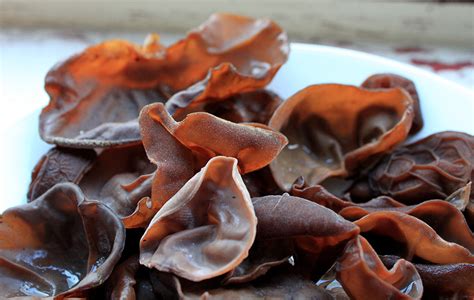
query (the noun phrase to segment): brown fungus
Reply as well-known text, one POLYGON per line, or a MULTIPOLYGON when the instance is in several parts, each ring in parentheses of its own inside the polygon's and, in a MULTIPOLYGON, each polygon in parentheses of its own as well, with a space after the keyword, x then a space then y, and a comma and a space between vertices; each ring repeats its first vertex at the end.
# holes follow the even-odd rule
POLYGON ((368 293, 372 299, 420 299, 423 294, 423 286, 421 278, 413 264, 403 259, 398 260, 390 270, 386 268, 366 239, 359 236, 347 243, 344 253, 338 260, 336 266, 337 278, 351 299, 367 299, 368 293))
POLYGON ((156 165, 156 170, 152 176, 151 198, 144 198, 138 202, 136 210, 127 220, 128 225, 132 227, 146 227, 155 214, 195 173, 199 168, 196 163, 192 151, 176 139, 168 129, 169 123, 174 122, 162 105, 159 110, 152 109, 152 106, 146 106, 142 111, 139 119, 143 145, 149 160, 156 165))
POLYGON ((380 254, 393 254, 402 251, 401 256, 408 260, 412 260, 416 257, 432 263, 439 264, 474 263, 474 254, 467 248, 455 243, 446 241, 438 235, 434 229, 424 222, 412 216, 399 212, 389 211, 371 213, 354 222, 360 228, 361 234, 371 234, 370 241, 374 240, 383 241, 384 238, 398 243, 398 248, 388 249, 388 253, 377 252, 380 254))
POLYGON ((161 273, 155 275, 156 278, 155 283, 161 283, 157 289, 161 291, 166 290, 169 294, 162 293, 162 297, 167 299, 173 296, 179 299, 223 299, 221 300, 230 299, 240 300, 249 299, 283 299, 287 300, 296 299, 314 299, 329 300, 333 298, 327 291, 315 285, 310 279, 299 273, 299 268, 286 264, 274 270, 258 280, 243 284, 235 285, 220 286, 212 282, 206 284, 200 283, 199 284, 179 278, 171 274, 161 273))
POLYGON ((166 108, 176 120, 182 120, 188 114, 194 112, 205 111, 222 118, 236 123, 249 122, 254 122, 267 124, 276 108, 281 104, 282 100, 275 94, 265 90, 261 90, 269 81, 272 77, 266 77, 260 78, 253 76, 240 74, 236 68, 229 64, 223 64, 215 68, 211 69, 205 79, 184 90, 173 95, 166 103, 166 108))
POLYGON ((51 149, 40 161, 35 168, 29 190, 29 198, 33 200, 55 184, 63 182, 70 182, 79 185, 85 195, 89 199, 100 201, 108 206, 118 215, 122 218, 127 228, 134 227, 133 219, 139 219, 133 214, 138 205, 139 201, 151 195, 152 172, 156 169, 149 161, 141 144, 103 150, 98 156, 93 150, 85 149, 73 149, 58 147, 51 149))
POLYGON ((260 197, 268 195, 279 195, 283 193, 274 180, 270 170, 268 166, 262 168, 262 169, 245 174, 242 176, 245 183, 249 192, 252 197, 260 197))
POLYGON ((310 186, 322 183, 332 177, 347 177, 368 164, 372 164, 375 158, 388 151, 404 141, 410 129, 413 118, 413 101, 406 92, 400 89, 392 89, 372 91, 351 86, 334 84, 323 84, 310 86, 298 92, 286 101, 276 110, 269 123, 270 127, 281 132, 286 135, 289 141, 288 145, 270 165, 272 171, 276 181, 281 188, 288 191, 295 180, 301 175, 310 186))
POLYGON ((299 178, 292 187, 290 193, 291 195, 303 198, 328 208, 339 214, 343 209, 352 207, 364 209, 388 209, 405 206, 405 205, 389 197, 381 196, 370 200, 370 201, 362 203, 356 203, 339 198, 327 191, 322 185, 308 186, 299 178))
POLYGON ((151 221, 140 242, 140 263, 150 268, 155 268, 161 271, 171 272, 181 277, 194 281, 200 281, 222 275, 232 270, 248 256, 248 252, 255 238, 257 221, 249 194, 238 171, 236 158, 216 157, 210 160, 205 167, 185 184, 158 212, 151 221))
POLYGON ((214 14, 206 22, 188 34, 186 38, 166 48, 160 45, 158 35, 151 35, 142 47, 122 40, 112 40, 93 46, 57 65, 47 73, 45 88, 50 97, 50 102, 43 110, 40 117, 40 134, 45 141, 65 146, 80 148, 108 147, 139 142, 140 132, 136 119, 142 107, 153 102, 164 102, 175 92, 182 90, 203 79, 210 69, 224 63, 230 64, 243 76, 253 77, 267 84, 286 60, 288 55, 288 44, 286 35, 278 25, 268 19, 257 19, 227 14, 214 14))
POLYGON ((96 157, 95 151, 86 149, 74 149, 59 147, 54 147, 45 154, 36 165, 32 173, 32 178, 30 183, 27 197, 29 201, 31 201, 39 197, 56 184, 63 182, 69 182, 78 184, 84 175, 91 168, 95 161, 96 157))
POLYGON ((296 237, 310 237, 323 240, 329 245, 333 245, 350 239, 359 233, 358 228, 351 223, 332 211, 322 206, 302 198, 291 196, 287 194, 282 195, 266 196, 252 199, 258 220, 257 230, 259 239, 291 238, 296 237))
POLYGON ((258 278, 266 274, 270 269, 288 262, 294 253, 294 248, 293 241, 289 239, 272 239, 268 240, 256 240, 250 249, 249 256, 245 259, 234 269, 225 275, 222 284, 226 285, 233 284, 239 284, 253 281, 258 278))
POLYGON ((99 202, 87 200, 77 186, 69 183, 62 183, 55 186, 31 203, 11 208, 5 211, 0 219, 0 297, 4 298, 25 296, 34 297, 44 297, 53 296, 58 299, 66 297, 83 297, 87 295, 87 291, 101 284, 108 278, 119 259, 125 242, 125 230, 119 218, 106 206, 99 202))
MULTIPOLYGON (((461 263, 459 264, 434 265, 428 264, 420 264, 416 263, 414 265, 422 279, 424 291, 423 296, 426 299, 434 299, 438 298, 447 299, 470 299, 474 297, 474 285, 472 284, 474 281, 474 264, 461 263)), ((386 266, 391 268, 399 258, 395 256, 388 255, 380 257, 383 262, 386 266)))
POLYGON ((470 251, 474 253, 474 236, 469 227, 462 213, 456 207, 445 201, 439 200, 431 200, 412 206, 386 207, 352 206, 344 208, 338 213, 343 217, 350 220, 356 220, 375 212, 394 211, 411 215, 427 223, 439 236, 447 241, 462 245, 470 251))
POLYGON ((285 194, 279 195, 253 198, 254 208, 258 219, 257 230, 257 240, 262 242, 268 240, 290 240, 294 242, 296 254, 300 254, 301 261, 305 261, 306 270, 311 277, 324 271, 332 265, 339 252, 344 246, 347 241, 353 238, 359 233, 359 229, 352 223, 345 220, 340 216, 329 209, 307 200, 301 198, 285 194))
POLYGON ((232 96, 220 102, 211 102, 204 105, 202 109, 204 111, 229 121, 237 123, 255 123, 268 124, 269 121, 274 112, 283 101, 279 96, 272 92, 267 90, 257 90, 252 92, 240 93, 232 96))
MULTIPOLYGON (((281 150, 287 143, 287 139, 281 134, 262 124, 238 124, 219 118, 207 113, 202 113, 198 112, 187 115, 186 118, 179 122, 173 120, 162 104, 158 103, 147 106, 141 114, 143 119, 148 118, 163 125, 177 141, 192 151, 195 158, 202 164, 206 162, 211 158, 219 155, 238 158, 239 169, 242 174, 248 173, 262 168, 267 165, 279 154, 281 150)), ((154 134, 143 125, 142 130, 144 138, 154 134)))
POLYGON ((155 170, 155 166, 149 161, 144 150, 143 145, 139 144, 104 150, 97 158, 90 171, 85 174, 79 184, 85 195, 90 199, 98 200, 108 206, 119 216, 123 219, 127 228, 131 227, 125 222, 136 209, 139 201, 145 197, 151 196, 151 189, 152 177, 151 173, 155 170))
MULTIPOLYGON (((401 202, 408 204, 413 204, 432 199, 444 199, 460 188, 472 181, 474 169, 474 137, 465 133, 447 131, 434 134, 412 144, 397 149, 390 154, 369 173, 369 184, 372 195, 387 195, 401 202)), ((474 193, 471 190, 471 198, 474 193)))
POLYGON ((239 171, 244 174, 266 167, 278 154, 287 142, 284 136, 261 124, 237 124, 219 118, 207 113, 192 113, 180 122, 176 122, 161 103, 145 106, 140 115, 140 121, 143 143, 148 157, 157 167, 153 177, 151 200, 143 199, 139 206, 136 211, 137 219, 142 219, 141 226, 146 225, 150 217, 188 181, 211 158, 219 155, 238 158, 239 171))
POLYGON ((149 274, 149 270, 139 264, 138 257, 137 255, 133 255, 117 265, 105 284, 105 295, 99 295, 105 299, 116 300, 133 300, 137 299, 142 300, 152 300, 156 298, 150 278, 149 274))
POLYGON ((381 89, 398 88, 402 88, 407 91, 413 100, 414 104, 414 117, 412 126, 409 134, 414 134, 418 132, 422 129, 423 125, 423 119, 421 111, 420 100, 414 83, 410 80, 406 78, 399 75, 387 73, 383 73, 379 74, 375 74, 367 78, 361 85, 361 87, 369 89, 381 89))

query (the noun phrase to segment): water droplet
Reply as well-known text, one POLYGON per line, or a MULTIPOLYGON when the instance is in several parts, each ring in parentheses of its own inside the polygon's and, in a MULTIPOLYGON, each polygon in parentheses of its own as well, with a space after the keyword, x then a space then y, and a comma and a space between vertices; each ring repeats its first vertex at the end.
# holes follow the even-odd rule
POLYGON ((299 146, 298 144, 289 144, 288 147, 289 150, 294 150, 300 147, 299 146))

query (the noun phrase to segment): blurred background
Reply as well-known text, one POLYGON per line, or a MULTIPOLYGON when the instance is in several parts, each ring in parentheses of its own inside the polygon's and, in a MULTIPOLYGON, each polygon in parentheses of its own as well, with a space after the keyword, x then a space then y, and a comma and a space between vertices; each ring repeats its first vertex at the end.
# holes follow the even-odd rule
POLYGON ((414 65, 439 75, 474 90, 474 6, 472 1, 353 1, 331 0, 321 1, 299 0, 188 0, 122 1, 104 0, 98 1, 52 0, 0 0, 0 101, 5 104, 0 111, 0 126, 7 124, 38 109, 46 104, 48 99, 43 90, 44 76, 51 66, 90 45, 111 38, 123 38, 140 44, 149 32, 159 33, 164 44, 168 44, 182 37, 187 31, 203 22, 212 12, 230 12, 251 16, 272 18, 287 31, 292 42, 314 43, 354 49, 379 55, 414 65))

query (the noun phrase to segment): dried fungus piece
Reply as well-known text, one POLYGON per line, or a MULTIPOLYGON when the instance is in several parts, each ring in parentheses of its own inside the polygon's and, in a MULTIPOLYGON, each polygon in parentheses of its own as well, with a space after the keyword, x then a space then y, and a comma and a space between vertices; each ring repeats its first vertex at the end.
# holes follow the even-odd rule
POLYGON ((318 272, 322 272, 329 268, 335 260, 347 241, 353 238, 359 233, 359 229, 352 223, 343 219, 343 218, 331 210, 310 201, 301 198, 283 194, 284 195, 267 196, 252 199, 258 220, 257 229, 257 240, 261 241, 277 239, 284 240, 290 240, 294 242, 296 250, 295 254, 299 254, 306 267, 307 271, 312 276, 318 272))
POLYGON ((330 209, 337 213, 342 209, 346 207, 349 207, 356 204, 349 201, 344 200, 334 195, 328 191, 321 185, 307 186, 304 181, 302 177, 299 177, 290 190, 290 195, 306 199, 330 209))
POLYGON ((108 299, 136 299, 136 294, 135 289, 136 281, 135 276, 138 270, 140 265, 138 261, 138 257, 131 257, 126 260, 116 266, 116 267, 109 278, 106 284, 107 289, 108 299))
POLYGON ((372 91, 351 86, 334 84, 323 84, 310 86, 298 92, 286 101, 276 110, 269 123, 270 127, 283 133, 289 139, 289 144, 270 165, 276 181, 281 188, 288 191, 295 180, 301 175, 309 186, 319 184, 332 177, 346 177, 353 174, 357 169, 372 163, 377 157, 393 148, 404 141, 410 129, 413 118, 413 100, 405 91, 398 89, 376 90, 372 91))
POLYGON ((125 260, 117 266, 105 284, 105 298, 113 300, 133 300, 137 299, 141 300, 156 299, 152 284, 148 275, 148 270, 140 265, 138 260, 138 256, 134 255, 125 260))
POLYGON ((469 203, 466 208, 464 214, 467 222, 471 230, 474 231, 474 198, 471 198, 469 203))
MULTIPOLYGON (((474 281, 474 264, 469 264, 465 263, 457 264, 438 265, 420 264, 414 264, 422 280, 424 290, 423 297, 427 299, 443 298, 444 299, 469 299, 474 297, 474 285, 472 284, 474 281)), ((381 259, 386 266, 391 268, 399 258, 395 256, 381 256, 381 259)))
POLYGON ((131 215, 135 210, 139 201, 143 198, 151 196, 151 189, 152 175, 148 175, 155 170, 155 166, 149 161, 142 145, 132 145, 123 147, 104 150, 97 158, 90 171, 85 174, 79 184, 87 198, 97 200, 107 205, 121 218, 125 218, 131 215))
POLYGON ((94 150, 80 149, 74 149, 59 147, 54 147, 45 154, 36 165, 32 173, 32 178, 30 183, 27 197, 29 201, 31 201, 39 197, 52 187, 58 183, 65 182, 69 182, 77 184, 91 167, 95 160, 96 154, 94 150))
POLYGON ((383 208, 366 206, 353 206, 342 209, 339 214, 345 218, 351 220, 356 220, 361 218, 374 212, 393 211, 404 213, 415 217, 427 223, 440 237, 447 241, 459 244, 474 253, 474 236, 469 228, 463 215, 456 207, 445 201, 439 200, 429 200, 416 205, 410 206, 388 207, 383 208))
POLYGON ((423 292, 423 286, 421 278, 413 264, 403 259, 398 260, 390 270, 386 268, 374 250, 364 237, 359 236, 347 243, 343 256, 340 257, 336 265, 337 278, 351 299, 367 299, 368 293, 372 299, 421 299, 423 292))
MULTIPOLYGON (((379 238, 387 238, 400 244, 397 249, 389 249, 393 251, 404 251, 401 256, 409 260, 417 257, 431 263, 440 264, 474 263, 474 254, 467 248, 455 243, 449 242, 440 237, 432 227, 415 217, 400 212, 390 211, 385 211, 383 212, 374 212, 354 222, 359 227, 362 234, 371 234, 375 239, 379 238)), ((395 254, 393 253, 378 253, 381 254, 395 254)))
POLYGON ((250 92, 240 93, 227 98, 223 101, 215 102, 204 105, 203 110, 204 111, 226 120, 236 123, 255 123, 268 124, 269 121, 274 112, 283 101, 277 94, 267 90, 257 90, 250 92))
POLYGON ((69 183, 62 183, 55 186, 31 203, 11 208, 4 212, 0 220, 0 298, 29 296, 27 297, 43 297, 54 296, 59 299, 66 297, 84 297, 88 290, 101 284, 106 280, 120 258, 125 241, 125 230, 119 218, 106 206, 96 201, 90 201, 86 199, 78 187, 69 183))
POLYGON ((187 182, 210 158, 220 155, 238 158, 240 173, 246 173, 251 172, 268 165, 286 144, 286 138, 263 125, 249 124, 237 124, 227 121, 206 113, 195 113, 188 115, 182 122, 175 122, 161 103, 145 106, 140 115, 140 125, 142 133, 143 144, 150 161, 157 166, 153 179, 151 200, 142 199, 135 213, 137 221, 135 225, 146 225, 150 219, 146 219, 151 216, 187 182))
POLYGON ((412 126, 409 134, 414 134, 418 132, 422 129, 423 125, 423 119, 421 111, 420 100, 414 82, 406 78, 399 75, 388 73, 382 73, 380 74, 375 74, 367 78, 361 85, 361 87, 369 89, 381 89, 398 88, 402 88, 407 91, 413 100, 414 106, 414 117, 412 126))
POLYGON ((246 186, 252 198, 253 197, 260 197, 268 195, 279 195, 284 194, 275 182, 270 170, 268 166, 262 168, 262 169, 245 174, 242 176, 246 186))
POLYGON ((239 285, 225 286, 221 286, 212 283, 204 284, 191 282, 166 273, 158 273, 156 282, 161 282, 159 286, 161 290, 167 289, 174 297, 181 299, 234 299, 238 300, 251 299, 315 299, 328 300, 333 299, 329 293, 323 289, 317 286, 308 278, 300 274, 298 268, 286 264, 277 270, 275 270, 258 280, 239 285))
POLYGON ((205 167, 185 184, 157 213, 146 230, 140 242, 140 263, 150 268, 155 268, 161 271, 171 272, 181 277, 194 281, 200 281, 222 275, 232 270, 248 256, 248 252, 255 239, 257 221, 249 194, 238 171, 236 158, 216 157, 211 159, 205 167))
MULTIPOLYGON (((397 149, 389 155, 372 170, 369 175, 369 184, 372 195, 387 195, 401 202, 408 204, 413 204, 432 199, 444 199, 457 190, 472 181, 474 169, 474 137, 465 133, 447 131, 434 134, 412 144, 397 149)), ((471 190, 471 198, 473 194, 471 190)))
POLYGON ((211 69, 205 79, 184 90, 173 95, 166 103, 166 107, 168 111, 177 120, 181 120, 185 118, 187 114, 201 111, 208 112, 219 117, 236 123, 249 122, 254 122, 267 124, 275 109, 281 104, 282 100, 274 93, 260 89, 266 86, 272 77, 256 77, 252 75, 247 75, 241 74, 232 64, 223 64, 215 68, 211 69))
POLYGON ((258 235, 258 239, 269 239, 299 237, 307 236, 315 238, 327 239, 328 245, 335 244, 353 238, 359 232, 357 227, 350 222, 345 220, 334 212, 322 206, 302 198, 291 196, 286 193, 282 195, 266 196, 252 199, 254 207, 258 220, 257 229, 258 235))
POLYGON ((199 168, 196 163, 192 151, 175 138, 169 129, 170 123, 174 122, 162 105, 158 107, 161 109, 152 109, 153 106, 146 106, 142 111, 139 119, 143 145, 145 149, 148 159, 156 166, 156 170, 152 176, 151 198, 144 198, 139 201, 136 209, 132 215, 126 219, 128 226, 135 227, 146 227, 157 211, 194 175, 199 168))
POLYGON ((176 122, 168 113, 162 103, 157 103, 147 106, 141 113, 142 134, 145 147, 148 153, 148 148, 152 146, 154 132, 149 128, 154 125, 149 123, 154 122, 165 128, 172 136, 184 146, 192 151, 195 159, 205 163, 211 158, 219 155, 238 158, 239 169, 242 174, 248 173, 262 168, 270 163, 280 152, 287 142, 286 138, 281 134, 273 130, 262 124, 236 124, 219 118, 207 113, 193 113, 188 115, 185 119, 180 122, 176 122), (145 139, 150 139, 150 142, 145 142, 145 139))
POLYGON ((361 210, 368 209, 387 209, 406 206, 405 205, 388 197, 383 196, 375 198, 367 202, 361 203, 356 203, 339 198, 330 193, 322 185, 307 186, 302 178, 299 178, 292 187, 290 194, 299 197, 306 199, 330 209, 338 213, 346 208, 355 207, 360 207, 361 210))
POLYGON ((64 146, 86 148, 108 147, 140 141, 140 133, 136 120, 142 107, 153 102, 165 102, 173 93, 182 90, 203 79, 210 69, 224 63, 231 64, 241 76, 253 78, 263 86, 271 80, 276 72, 288 57, 288 44, 286 35, 279 26, 270 20, 250 18, 227 14, 215 14, 185 38, 167 48, 159 44, 158 35, 151 35, 142 47, 122 40, 112 40, 93 46, 57 65, 47 73, 45 88, 50 97, 50 103, 43 110, 40 117, 40 134, 45 141, 64 146))
POLYGON ((286 33, 275 23, 268 19, 257 19, 241 16, 222 13, 213 14, 196 29, 190 32, 186 38, 169 47, 166 51, 167 67, 168 74, 160 74, 166 77, 166 83, 173 91, 182 90, 203 79, 210 69, 224 63, 231 63, 242 76, 251 76, 260 80, 270 81, 281 66, 288 59, 289 47, 286 33))
POLYGON ((132 215, 141 200, 151 195, 151 185, 153 176, 149 174, 156 168, 149 161, 141 144, 103 150, 98 157, 93 150, 85 149, 75 149, 58 147, 51 149, 40 161, 35 168, 29 191, 29 198, 33 200, 57 183, 68 182, 78 184, 87 198, 104 203, 123 219, 127 228, 134 227, 130 220, 137 217, 132 215))
POLYGON ((250 249, 249 256, 242 261, 237 267, 225 275, 222 283, 226 285, 231 284, 238 284, 250 282, 266 274, 271 268, 287 263, 294 253, 294 248, 293 241, 286 239, 271 239, 269 240, 256 240, 250 249))

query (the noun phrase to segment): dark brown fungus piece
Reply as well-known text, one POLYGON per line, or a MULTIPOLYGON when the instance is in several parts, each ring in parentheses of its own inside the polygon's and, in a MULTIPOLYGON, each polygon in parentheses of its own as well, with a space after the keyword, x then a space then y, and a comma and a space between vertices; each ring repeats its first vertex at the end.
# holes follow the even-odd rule
POLYGON ((342 199, 329 192, 321 185, 307 186, 301 176, 293 185, 290 191, 290 195, 306 199, 330 209, 338 213, 342 209, 351 206, 356 204, 342 199))
POLYGON ((385 73, 377 74, 368 77, 361 85, 361 87, 369 89, 381 89, 398 88, 402 88, 407 91, 413 100, 414 104, 414 117, 412 127, 409 134, 414 134, 418 132, 422 129, 423 125, 423 119, 421 111, 420 100, 414 83, 410 80, 404 77, 395 74, 385 73))
POLYGON ((473 230, 474 232, 474 198, 471 197, 470 201, 465 210, 464 213, 466 220, 472 232, 473 230))
POLYGON ((421 299, 423 292, 423 286, 421 278, 413 264, 403 259, 398 260, 390 270, 386 268, 374 250, 364 237, 359 236, 347 243, 344 253, 338 260, 336 264, 337 279, 341 284, 348 295, 353 299, 367 299, 368 293, 372 299, 421 299))
MULTIPOLYGON (((239 169, 242 174, 248 173, 262 168, 269 164, 280 152, 287 143, 287 139, 281 133, 277 132, 262 124, 238 124, 219 118, 207 113, 198 112, 187 115, 182 121, 176 122, 168 113, 162 103, 158 103, 147 106, 142 113, 143 118, 149 118, 161 124, 182 144, 192 151, 195 158, 205 163, 211 158, 219 155, 238 158, 239 169)), ((148 134, 145 127, 143 136, 148 134)))
POLYGON ((85 174, 79 184, 87 198, 97 200, 107 205, 118 215, 122 218, 130 216, 135 210, 139 202, 142 198, 151 196, 151 189, 152 175, 150 175, 156 168, 148 159, 142 145, 134 145, 104 150, 97 158, 90 171, 85 174))
POLYGON ((226 274, 222 282, 224 285, 233 284, 239 284, 252 281, 264 275, 272 268, 278 266, 287 262, 294 253, 294 248, 293 241, 289 239, 270 239, 268 240, 256 240, 250 249, 249 256, 233 270, 226 274))
POLYGON ((441 132, 429 136, 417 142, 397 149, 389 155, 369 173, 369 183, 372 194, 381 195, 387 195, 406 204, 413 204, 432 199, 444 199, 457 190, 472 181, 474 166, 474 137, 466 133, 454 132, 441 132))
POLYGON ((205 23, 189 33, 185 39, 179 41, 167 48, 161 45, 157 35, 150 35, 142 47, 122 40, 112 40, 93 46, 57 65, 47 73, 45 88, 50 97, 50 102, 43 110, 40 117, 40 135, 46 142, 72 147, 88 148, 107 147, 137 142, 141 139, 136 119, 142 107, 153 102, 165 102, 169 96, 192 85, 205 77, 209 69, 224 63, 232 64, 240 74, 268 82, 287 58, 289 49, 286 35, 278 25, 268 19, 257 19, 227 14, 214 14, 205 23))
POLYGON ((140 242, 140 263, 150 268, 155 268, 161 271, 170 272, 193 281, 200 281, 222 275, 232 270, 248 256, 248 252, 255 239, 257 221, 249 194, 238 171, 236 158, 216 157, 210 160, 205 167, 185 184, 158 212, 151 221, 140 242))
POLYGON ((152 284, 149 277, 149 270, 139 264, 138 256, 134 255, 125 260, 119 264, 118 264, 105 284, 106 299, 117 300, 133 300, 137 299, 142 300, 151 300, 156 299, 152 284))
MULTIPOLYGON (((438 265, 420 264, 414 264, 422 280, 424 290, 423 297, 426 299, 434 299, 438 298, 447 299, 471 299, 474 295, 474 285, 472 284, 474 281, 474 264, 463 263, 457 264, 438 265)), ((386 266, 391 268, 399 258, 395 256, 388 255, 380 257, 383 262, 386 266)))
POLYGON ((87 200, 77 186, 69 183, 62 183, 55 186, 31 203, 11 208, 4 212, 0 220, 0 298, 28 296, 33 297, 43 297, 54 296, 59 299, 66 297, 85 297, 88 290, 101 284, 107 279, 121 255, 125 240, 125 230, 119 218, 106 206, 100 202, 87 200))
POLYGON ((176 120, 182 120, 188 113, 204 111, 208 112, 219 117, 236 123, 249 122, 254 122, 267 124, 275 109, 281 104, 282 100, 275 94, 265 90, 261 90, 274 76, 261 78, 250 75, 241 74, 236 68, 229 64, 223 64, 215 68, 211 69, 205 79, 184 90, 173 95, 166 103, 166 108, 176 120))
POLYGON ((114 270, 106 283, 107 299, 120 299, 135 300, 136 298, 135 286, 137 282, 135 277, 140 265, 138 261, 138 257, 131 256, 127 259, 116 266, 114 270))
POLYGON ((208 113, 198 112, 190 114, 180 122, 176 122, 161 103, 146 106, 141 113, 140 122, 144 146, 151 161, 156 163, 163 159, 161 152, 168 153, 168 150, 164 150, 160 143, 166 132, 174 142, 179 144, 182 152, 192 151, 193 160, 206 162, 212 157, 220 155, 238 158, 240 171, 244 174, 260 169, 269 164, 280 152, 287 142, 286 138, 281 134, 262 124, 238 124, 219 118, 208 113), (162 136, 158 135, 163 132, 162 136))
POLYGON ((310 186, 306 186, 302 180, 298 180, 292 187, 290 193, 291 195, 303 198, 328 208, 338 213, 346 208, 353 207, 361 207, 361 209, 368 208, 366 209, 377 208, 382 209, 398 207, 404 207, 405 205, 385 196, 378 197, 364 203, 356 203, 338 198, 329 192, 321 185, 310 186))
POLYGON ((357 227, 334 212, 322 206, 302 198, 291 196, 287 194, 282 195, 268 196, 252 199, 258 220, 257 229, 259 239, 291 238, 300 237, 309 237, 316 241, 319 239, 328 245, 333 245, 350 239, 357 235, 359 231, 357 227))
POLYGON ((275 182, 270 170, 268 166, 262 168, 262 169, 245 174, 242 177, 249 192, 252 197, 260 197, 268 195, 279 195, 283 193, 275 182))
POLYGON ((167 287, 178 299, 235 299, 237 300, 244 299, 317 299, 326 300, 333 299, 329 293, 323 289, 317 286, 309 279, 299 273, 298 268, 286 264, 270 272, 258 280, 243 284, 237 285, 219 286, 216 284, 199 284, 182 279, 171 274, 159 273, 155 282, 161 282, 163 287, 167 287))
POLYGON ((40 196, 56 184, 63 182, 69 182, 78 184, 86 172, 90 169, 96 158, 96 154, 94 150, 80 149, 73 149, 60 147, 56 147, 49 150, 40 160, 36 165, 32 173, 32 178, 30 183, 27 197, 30 202, 40 196))
POLYGON ((270 165, 272 171, 276 181, 282 189, 289 191, 293 182, 301 175, 309 186, 319 184, 332 177, 346 177, 353 174, 360 168, 373 163, 376 158, 404 141, 410 129, 413 118, 413 101, 405 91, 398 89, 376 90, 372 91, 351 86, 335 84, 324 84, 310 86, 298 92, 286 101, 276 110, 269 123, 270 127, 281 132, 286 135, 289 141, 288 145, 270 165))
POLYGON ((192 113, 180 122, 176 122, 169 114, 162 104, 158 103, 144 107, 140 115, 140 123, 142 134, 143 144, 150 161, 157 166, 153 179, 151 200, 143 199, 144 203, 140 203, 135 215, 151 216, 187 182, 210 158, 220 155, 238 158, 239 170, 243 174, 257 170, 269 164, 279 153, 286 143, 286 138, 279 133, 274 131, 263 125, 249 124, 238 124, 227 121, 206 113, 192 113))
POLYGON ((413 206, 391 207, 379 208, 381 207, 359 206, 346 207, 338 213, 345 218, 351 220, 355 220, 374 212, 393 211, 404 213, 415 217, 427 223, 444 240, 462 245, 470 251, 474 253, 474 236, 469 228, 463 215, 456 207, 445 201, 439 200, 431 200, 413 206))
POLYGON ((203 107, 203 111, 207 112, 219 117, 235 123, 255 123, 268 124, 269 121, 274 112, 283 101, 279 96, 272 92, 267 90, 259 90, 255 91, 237 94, 221 102, 209 103, 203 107))
MULTIPOLYGON (((390 211, 374 212, 354 222, 360 228, 361 234, 370 234, 376 238, 387 238, 399 243, 404 249, 391 249, 394 251, 404 250, 403 257, 409 260, 417 257, 429 262, 437 264, 474 263, 474 254, 467 248, 455 243, 446 241, 438 235, 434 229, 424 222, 417 218, 400 212, 390 211)), ((378 253, 381 254, 394 254, 392 253, 378 253)), ((472 245, 472 234, 470 243, 472 245)))
POLYGON ((58 147, 51 149, 40 161, 35 168, 29 192, 30 199, 34 199, 56 184, 62 182, 71 182, 79 185, 87 198, 99 201, 107 205, 124 220, 126 227, 134 227, 131 221, 131 215, 136 209, 140 200, 151 196, 152 171, 156 168, 149 161, 141 144, 103 150, 98 157, 93 150, 83 149, 73 149, 58 147))
POLYGON ((268 196, 257 198, 253 198, 254 208, 258 219, 257 230, 257 240, 285 239, 292 240, 295 244, 296 248, 296 252, 304 263, 309 276, 313 277, 326 271, 333 263, 344 246, 347 241, 354 237, 359 233, 359 229, 352 223, 343 219, 343 218, 331 210, 310 201, 285 194, 276 196, 268 196))
POLYGON ((156 165, 156 170, 152 178, 152 183, 151 198, 144 198, 139 201, 136 209, 132 215, 126 219, 128 226, 135 227, 146 227, 149 222, 160 207, 174 195, 195 173, 199 167, 195 161, 192 151, 175 138, 168 128, 173 121, 162 105, 160 110, 154 109, 155 106, 147 106, 141 111, 139 119, 143 145, 149 160, 156 165))
POLYGON ((286 62, 289 51, 289 46, 286 33, 275 23, 268 19, 258 19, 222 13, 210 15, 208 20, 189 33, 187 37, 171 46, 167 50, 170 74, 163 74, 167 79, 167 85, 177 90, 181 90, 204 78, 211 68, 227 62, 232 64, 240 74, 270 81, 282 64, 286 62))

